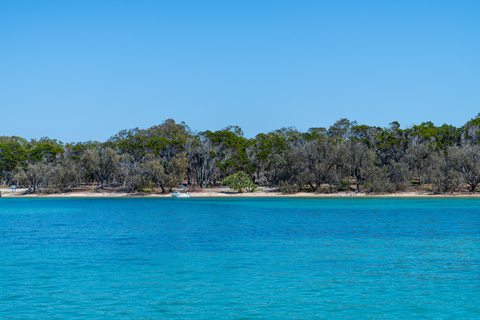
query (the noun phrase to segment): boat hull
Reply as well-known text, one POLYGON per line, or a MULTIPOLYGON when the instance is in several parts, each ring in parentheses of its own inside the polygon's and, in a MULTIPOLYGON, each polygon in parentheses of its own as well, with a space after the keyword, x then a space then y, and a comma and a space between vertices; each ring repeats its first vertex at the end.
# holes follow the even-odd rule
POLYGON ((186 193, 188 194, 173 193, 172 196, 172 197, 177 198, 186 198, 190 197, 190 194, 186 193))

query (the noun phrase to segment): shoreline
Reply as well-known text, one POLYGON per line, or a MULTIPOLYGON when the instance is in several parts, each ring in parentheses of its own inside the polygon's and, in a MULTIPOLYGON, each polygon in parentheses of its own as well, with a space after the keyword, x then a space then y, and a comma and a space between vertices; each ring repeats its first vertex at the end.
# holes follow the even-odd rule
MULTIPOLYGON (((346 192, 342 192, 329 194, 300 192, 295 194, 283 194, 277 191, 258 191, 253 193, 247 192, 239 193, 223 188, 213 188, 202 191, 190 191, 191 198, 453 198, 480 198, 480 193, 462 193, 440 194, 433 194, 429 192, 412 191, 389 194, 374 194, 346 192)), ((40 193, 36 194, 6 193, 2 192, 1 198, 172 198, 170 194, 148 193, 101 192, 82 191, 84 192, 73 192, 44 194, 40 193)))

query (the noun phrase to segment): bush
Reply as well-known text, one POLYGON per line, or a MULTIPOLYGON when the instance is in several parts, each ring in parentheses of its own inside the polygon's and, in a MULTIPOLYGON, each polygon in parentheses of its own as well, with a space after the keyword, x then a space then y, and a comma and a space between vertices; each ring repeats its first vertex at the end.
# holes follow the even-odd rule
POLYGON ((244 189, 248 192, 253 192, 255 191, 257 187, 248 175, 242 171, 238 172, 229 176, 223 180, 222 185, 226 185, 230 187, 230 188, 239 192, 240 192, 244 189))
POLYGON ((322 193, 327 194, 331 193, 331 191, 329 187, 319 187, 318 189, 317 187, 316 193, 322 193))
POLYGON ((189 191, 198 192, 203 192, 204 190, 204 189, 198 186, 192 186, 188 188, 189 191))
POLYGON ((297 184, 295 183, 291 183, 283 181, 281 181, 279 185, 279 188, 282 194, 294 194, 298 192, 299 190, 299 188, 297 184))
POLYGON ((347 180, 341 180, 340 183, 341 184, 345 186, 351 186, 350 182, 347 180))
MULTIPOLYGON (((316 190, 309 186, 305 188, 302 190, 305 192, 315 192, 316 190)), ((320 188, 317 188, 318 191, 320 188)))
POLYGON ((46 195, 48 195, 52 194, 57 193, 57 190, 52 188, 51 188, 47 188, 43 189, 39 192, 46 195))
POLYGON ((363 191, 367 192, 367 193, 371 192, 376 193, 393 193, 397 191, 396 186, 388 180, 374 180, 376 181, 371 181, 363 183, 362 186, 363 191))

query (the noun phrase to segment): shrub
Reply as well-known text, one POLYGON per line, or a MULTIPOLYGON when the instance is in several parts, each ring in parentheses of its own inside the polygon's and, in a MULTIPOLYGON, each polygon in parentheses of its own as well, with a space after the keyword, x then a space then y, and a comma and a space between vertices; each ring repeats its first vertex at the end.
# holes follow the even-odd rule
POLYGON ((247 192, 253 192, 255 191, 257 187, 248 175, 242 171, 238 172, 229 176, 223 180, 222 185, 227 186, 228 186, 232 189, 237 191, 241 193, 244 188, 247 192))
POLYGON ((44 188, 46 189, 42 189, 41 192, 42 193, 46 195, 57 193, 57 190, 52 188, 44 188))
POLYGON ((362 186, 363 191, 367 192, 367 193, 371 192, 376 193, 393 193, 397 190, 394 184, 392 183, 388 180, 374 180, 376 181, 371 181, 363 183, 362 186))
POLYGON ((327 194, 331 193, 331 192, 329 187, 319 187, 318 189, 317 187, 316 193, 323 193, 327 194))
POLYGON ((281 181, 279 185, 279 188, 282 194, 294 194, 298 192, 299 190, 299 188, 297 184, 283 181, 281 181))
POLYGON ((198 192, 203 192, 203 188, 202 188, 198 186, 192 186, 188 188, 189 191, 198 192))

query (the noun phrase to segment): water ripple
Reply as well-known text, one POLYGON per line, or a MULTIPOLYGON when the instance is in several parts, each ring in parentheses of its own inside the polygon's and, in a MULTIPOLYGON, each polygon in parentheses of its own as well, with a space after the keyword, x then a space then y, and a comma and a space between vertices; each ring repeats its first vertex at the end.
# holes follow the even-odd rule
POLYGON ((237 319, 277 318, 282 319, 357 319, 361 318, 382 319, 479 319, 480 291, 480 201, 476 199, 192 199, 184 202, 173 199, 19 199, 1 198, 0 206, 0 318, 60 318, 237 319))

